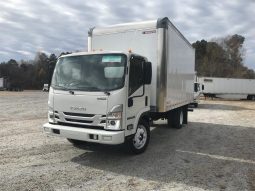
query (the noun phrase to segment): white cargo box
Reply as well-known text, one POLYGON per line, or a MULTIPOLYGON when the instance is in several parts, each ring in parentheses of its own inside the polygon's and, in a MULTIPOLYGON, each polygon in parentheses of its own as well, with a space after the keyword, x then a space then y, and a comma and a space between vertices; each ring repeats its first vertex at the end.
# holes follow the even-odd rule
POLYGON ((121 51, 126 52, 130 50, 135 53, 147 57, 148 61, 152 62, 152 78, 151 101, 151 105, 152 111, 163 112, 191 103, 193 100, 195 56, 195 52, 192 46, 173 24, 167 18, 143 22, 129 23, 105 27, 99 28, 93 28, 89 31, 88 44, 88 50, 91 51, 95 50, 112 51, 121 51))

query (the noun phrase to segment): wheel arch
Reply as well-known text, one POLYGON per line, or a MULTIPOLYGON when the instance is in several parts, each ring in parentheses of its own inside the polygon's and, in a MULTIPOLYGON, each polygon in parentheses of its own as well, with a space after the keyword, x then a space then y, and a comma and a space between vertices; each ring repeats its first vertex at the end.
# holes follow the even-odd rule
POLYGON ((143 120, 144 121, 148 123, 149 125, 150 121, 150 116, 149 112, 146 112, 141 115, 138 123, 143 120))
POLYGON ((149 122, 148 123, 149 125, 150 116, 149 118, 149 113, 150 109, 149 108, 145 108, 141 110, 140 110, 136 116, 136 118, 134 124, 133 124, 135 128, 133 129, 132 134, 135 134, 137 129, 137 127, 139 123, 141 120, 145 120, 149 122))

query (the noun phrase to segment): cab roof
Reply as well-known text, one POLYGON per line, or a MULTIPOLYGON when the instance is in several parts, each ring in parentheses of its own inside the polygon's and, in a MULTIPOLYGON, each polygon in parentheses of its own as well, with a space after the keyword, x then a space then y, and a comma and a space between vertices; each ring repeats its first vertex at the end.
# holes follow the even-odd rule
POLYGON ((124 54, 128 56, 134 55, 138 56, 142 56, 143 57, 142 55, 139 55, 132 52, 128 52, 127 50, 127 52, 117 51, 93 51, 89 52, 77 52, 73 53, 60 56, 59 58, 67 57, 76 56, 89 55, 104 54, 124 54))

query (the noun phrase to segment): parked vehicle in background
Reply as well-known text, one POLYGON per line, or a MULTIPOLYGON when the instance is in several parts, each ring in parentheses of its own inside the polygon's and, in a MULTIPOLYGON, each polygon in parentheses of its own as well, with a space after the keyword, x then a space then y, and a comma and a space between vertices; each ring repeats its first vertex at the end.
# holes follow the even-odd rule
POLYGON ((226 78, 206 77, 199 77, 199 82, 204 84, 204 88, 203 92, 204 96, 214 98, 214 97, 218 98, 233 99, 242 99, 255 100, 255 79, 244 79, 226 78))
POLYGON ((5 89, 4 82, 4 78, 0 78, 0 90, 4 90, 5 89))
POLYGON ((198 107, 199 101, 199 99, 204 89, 204 85, 201 83, 199 81, 197 76, 195 76, 194 85, 194 100, 191 104, 195 107, 198 107))
POLYGON ((72 143, 77 144, 83 141, 105 144, 121 144, 126 142, 134 153, 142 153, 146 148, 150 139, 150 120, 167 119, 169 127, 180 128, 188 122, 188 105, 193 101, 195 52, 192 46, 171 22, 166 18, 156 20, 124 24, 101 28, 94 28, 89 31, 88 46, 89 53, 82 52, 61 56, 58 60, 54 73, 49 93, 49 123, 44 124, 44 131, 49 134, 65 137, 72 143))
POLYGON ((18 81, 12 82, 8 79, 10 78, 3 77, 1 78, 0 79, 0 90, 15 91, 23 91, 23 89, 21 83, 22 82, 16 82, 18 81))
POLYGON ((41 90, 45 91, 49 91, 49 84, 44 84, 43 87, 43 89, 41 90))

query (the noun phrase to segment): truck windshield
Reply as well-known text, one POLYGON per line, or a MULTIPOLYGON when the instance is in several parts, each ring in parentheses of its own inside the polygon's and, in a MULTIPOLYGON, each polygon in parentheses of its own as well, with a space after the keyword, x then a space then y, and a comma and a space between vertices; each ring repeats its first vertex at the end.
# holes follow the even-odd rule
POLYGON ((94 55, 84 55, 63 57, 58 60, 53 76, 52 81, 52 86, 54 89, 69 90, 94 91, 108 91, 118 89, 124 87, 125 71, 126 62, 127 58, 124 54, 96 54, 94 55))

